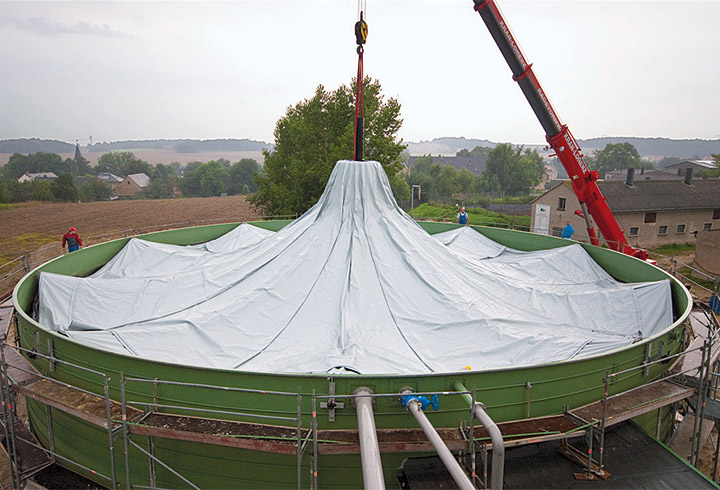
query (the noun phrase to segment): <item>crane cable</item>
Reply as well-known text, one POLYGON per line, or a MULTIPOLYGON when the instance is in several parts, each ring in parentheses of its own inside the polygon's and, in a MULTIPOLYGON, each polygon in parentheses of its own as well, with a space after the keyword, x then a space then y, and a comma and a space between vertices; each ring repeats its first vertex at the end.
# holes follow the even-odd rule
POLYGON ((358 0, 359 19, 355 24, 355 33, 357 46, 358 64, 356 83, 355 118, 354 143, 354 161, 363 161, 363 145, 364 97, 363 88, 364 84, 363 61, 364 45, 366 41, 368 30, 368 26, 363 17, 364 12, 363 7, 366 7, 364 0, 358 0))

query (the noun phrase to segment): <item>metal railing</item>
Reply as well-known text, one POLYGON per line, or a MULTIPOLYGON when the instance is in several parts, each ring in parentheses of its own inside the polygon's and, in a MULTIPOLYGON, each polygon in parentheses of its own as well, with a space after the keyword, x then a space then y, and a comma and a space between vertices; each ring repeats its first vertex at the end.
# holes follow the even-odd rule
MULTIPOLYGON (((52 409, 48 406, 48 449, 28 440, 23 441, 50 454, 53 461, 61 459, 97 476, 113 489, 120 485, 116 472, 114 449, 119 437, 123 438, 125 463, 125 483, 129 487, 158 489, 155 476, 156 466, 161 466, 185 485, 194 488, 199 487, 165 462, 155 453, 154 436, 148 436, 148 443, 144 447, 133 440, 132 422, 128 414, 130 407, 143 413, 139 423, 151 413, 173 414, 187 413, 191 416, 221 420, 255 418, 279 422, 288 429, 294 427, 297 458, 297 478, 298 488, 302 487, 303 455, 310 450, 311 488, 318 489, 318 442, 317 403, 321 401, 344 399, 350 400, 357 395, 308 393, 273 391, 164 380, 119 376, 119 401, 112 399, 110 393, 110 375, 59 359, 51 353, 45 354, 4 343, 0 345, 2 421, 15 471, 13 475, 15 488, 20 488, 21 480, 29 476, 30 472, 20 473, 16 445, 19 435, 13 433, 13 418, 14 396, 4 349, 11 348, 23 354, 37 357, 54 367, 65 366, 79 370, 89 376, 98 378, 103 392, 99 394, 59 381, 35 371, 23 370, 28 374, 104 401, 108 440, 108 456, 113 473, 105 474, 69 459, 56 451, 54 445, 52 409), (191 407, 159 402, 158 391, 163 386, 181 387, 203 395, 214 391, 267 396, 271 406, 277 397, 291 397, 297 400, 295 416, 269 415, 236 408, 222 410, 205 407, 191 407), (133 476, 128 455, 131 448, 148 459, 148 479, 151 485, 147 487, 132 482, 133 476), (120 403, 122 416, 118 419, 112 415, 112 407, 120 403), (303 398, 308 405, 308 396, 311 410, 303 409, 303 398), (303 416, 311 418, 309 423, 303 424, 303 416), (137 388, 147 385, 147 389, 137 388)), ((656 359, 648 358, 640 365, 621 371, 610 373, 606 371, 601 383, 595 387, 603 389, 601 420, 581 421, 577 429, 573 429, 574 436, 586 432, 588 444, 593 444, 594 436, 598 436, 600 451, 599 468, 603 466, 604 437, 609 400, 618 395, 609 396, 609 387, 614 381, 635 372, 646 370, 659 363, 667 363, 690 352, 684 352, 656 359)), ((467 453, 458 455, 473 479, 474 484, 487 489, 487 441, 476 437, 471 413, 468 408, 467 420, 462 420, 460 429, 467 442, 467 453), (478 472, 476 466, 476 454, 479 450, 482 457, 482 471, 478 472)), ((685 375, 698 375, 701 382, 708 377, 710 353, 720 336, 720 330, 716 329, 702 347, 695 349, 703 352, 703 361, 699 375, 696 369, 666 375, 629 391, 636 390, 685 375)), ((473 406, 476 401, 476 389, 470 391, 435 391, 413 393, 419 396, 457 397, 470 398, 473 406)), ((702 407, 706 395, 719 392, 716 381, 713 386, 706 384, 697 391, 697 407, 702 407)), ((401 393, 375 393, 368 395, 374 400, 399 397, 401 393)), ((597 471, 592 460, 587 459, 587 471, 597 471)))

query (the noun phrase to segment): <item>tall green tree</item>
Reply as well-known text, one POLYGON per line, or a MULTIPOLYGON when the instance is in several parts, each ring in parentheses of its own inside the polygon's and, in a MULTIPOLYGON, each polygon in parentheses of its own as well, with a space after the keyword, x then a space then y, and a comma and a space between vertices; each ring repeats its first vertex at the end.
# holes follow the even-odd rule
POLYGON ((179 183, 182 194, 189 197, 194 196, 200 196, 201 194, 200 178, 201 174, 197 170, 204 164, 198 161, 194 161, 187 164, 182 178, 179 183))
POLYGON ((224 168, 220 162, 212 161, 204 164, 197 170, 200 186, 200 192, 203 197, 217 196, 227 191, 229 176, 228 171, 224 168))
POLYGON ((459 150, 456 154, 456 156, 482 157, 487 157, 492 148, 477 146, 471 150, 463 149, 459 150))
POLYGON ((70 169, 66 167, 65 163, 59 155, 54 153, 49 153, 40 152, 33 154, 25 155, 18 153, 14 153, 0 170, 2 177, 6 179, 17 179, 27 172, 31 173, 52 172, 58 175, 66 172, 70 173, 70 169))
POLYGON ((418 185, 421 189, 421 197, 420 202, 428 202, 428 200, 435 200, 441 197, 439 194, 437 185, 441 167, 439 164, 433 163, 433 158, 429 155, 424 155, 417 158, 414 162, 409 171, 407 180, 409 185, 418 185))
POLYGON ((52 192, 56 200, 73 202, 77 201, 79 196, 77 187, 71 174, 66 173, 59 176, 58 179, 52 182, 52 192))
MULTIPOLYGON (((250 199, 254 207, 261 209, 268 214, 280 215, 301 214, 317 202, 337 161, 352 158, 354 141, 354 86, 343 85, 330 93, 321 85, 316 90, 314 96, 288 108, 286 114, 276 123, 274 151, 264 151, 264 172, 254 177, 258 190, 250 199)), ((400 105, 394 98, 384 99, 379 81, 367 78, 363 81, 365 125, 364 159, 379 161, 390 178, 401 169, 400 156, 405 146, 396 136, 402 123, 400 116, 400 105)))
POLYGON ((143 190, 143 196, 149 199, 156 199, 173 198, 175 187, 179 180, 177 177, 165 177, 163 178, 156 178, 151 181, 150 185, 143 190))
POLYGON ((626 143, 609 144, 590 157, 586 158, 589 168, 599 172, 601 178, 604 178, 606 173, 613 170, 632 168, 652 168, 653 164, 642 160, 638 151, 631 143, 625 142, 626 143))
POLYGON ((534 150, 525 149, 507 144, 500 144, 489 152, 486 169, 483 175, 485 190, 498 191, 509 193, 527 193, 533 187, 540 183, 544 170, 542 157, 534 150))
POLYGON ((229 173, 230 178, 228 192, 231 194, 246 194, 257 191, 257 187, 254 180, 255 175, 261 173, 261 168, 255 159, 244 158, 230 166, 229 173), (243 192, 246 186, 248 192, 243 192))
POLYGON ((144 173, 151 178, 155 176, 155 171, 154 167, 145 161, 138 158, 131 152, 123 151, 113 151, 102 155, 99 159, 96 168, 97 172, 109 172, 123 177, 131 174, 144 173))
POLYGON ((111 188, 107 184, 95 178, 91 178, 81 185, 78 191, 79 200, 86 202, 107 200, 112 196, 113 192, 111 188))
POLYGON ((8 187, 4 182, 0 181, 0 203, 10 203, 12 199, 12 195, 8 187))
POLYGON ((48 180, 44 179, 35 179, 31 184, 31 192, 30 199, 36 201, 53 201, 55 197, 52 190, 52 182, 48 180))

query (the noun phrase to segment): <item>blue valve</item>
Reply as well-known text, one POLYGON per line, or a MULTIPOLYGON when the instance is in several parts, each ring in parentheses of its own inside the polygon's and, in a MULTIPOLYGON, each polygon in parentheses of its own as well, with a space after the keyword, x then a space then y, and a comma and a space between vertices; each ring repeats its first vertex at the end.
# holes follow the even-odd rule
POLYGON ((439 399, 437 394, 434 394, 430 399, 426 396, 421 396, 410 394, 400 396, 403 407, 407 408, 407 404, 412 400, 417 400, 423 411, 430 405, 436 412, 439 407, 439 399))

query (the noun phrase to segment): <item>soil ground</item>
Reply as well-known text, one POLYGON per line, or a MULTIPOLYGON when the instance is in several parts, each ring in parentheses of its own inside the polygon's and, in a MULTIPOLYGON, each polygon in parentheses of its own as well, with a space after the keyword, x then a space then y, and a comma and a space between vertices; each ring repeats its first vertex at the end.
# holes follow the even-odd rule
POLYGON ((118 238, 161 230, 208 224, 248 221, 260 218, 259 214, 253 210, 242 195, 221 197, 114 201, 83 203, 63 203, 29 202, 0 207, 0 223, 2 230, 0 237, 0 299, 10 295, 14 286, 27 271, 63 253, 61 242, 62 236, 71 226, 77 228, 85 246, 96 244, 118 238))
POLYGON ((122 232, 128 235, 163 229, 202 224, 246 221, 258 218, 258 213, 251 209, 243 196, 221 197, 91 202, 87 203, 58 203, 36 202, 19 203, 0 210, 0 220, 3 230, 0 240, 0 263, 35 250, 46 245, 56 243, 59 251, 62 236, 71 226, 76 228, 86 245, 105 241, 103 236, 122 232))

